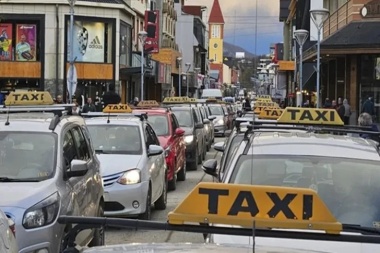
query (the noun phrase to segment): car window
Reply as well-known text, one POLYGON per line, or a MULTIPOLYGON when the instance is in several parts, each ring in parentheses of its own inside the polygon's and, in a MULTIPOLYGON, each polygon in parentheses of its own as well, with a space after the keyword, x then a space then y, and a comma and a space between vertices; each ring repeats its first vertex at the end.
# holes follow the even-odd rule
POLYGON ((140 131, 139 127, 135 125, 88 125, 88 129, 92 139, 94 148, 97 153, 118 154, 142 154, 142 143, 140 131))
POLYGON ((179 129, 179 124, 175 115, 174 114, 170 114, 172 123, 172 128, 173 134, 178 127, 179 129))
POLYGON ((78 159, 78 154, 71 131, 67 131, 64 136, 63 147, 64 167, 67 171, 68 170, 70 169, 70 165, 73 159, 78 159))
POLYGON ((229 165, 229 161, 232 161, 232 156, 236 147, 239 146, 242 141, 244 137, 243 135, 238 135, 234 136, 229 145, 226 145, 226 149, 223 155, 223 157, 221 163, 220 172, 224 172, 228 166, 229 165))
POLYGON ((193 125, 193 117, 191 116, 191 112, 188 110, 173 110, 173 112, 177 119, 180 126, 183 127, 192 127, 193 125))
POLYGON ((156 135, 154 131, 151 126, 147 124, 146 127, 147 142, 148 148, 149 146, 150 145, 160 145, 160 144, 156 135))
POLYGON ((168 120, 167 115, 149 115, 148 120, 156 134, 156 135, 161 136, 165 136, 169 135, 169 124, 168 120))
POLYGON ((74 137, 75 144, 78 150, 79 159, 82 160, 87 161, 90 159, 90 155, 86 140, 80 128, 78 127, 76 127, 72 129, 73 139, 74 137))
POLYGON ((199 110, 194 108, 192 111, 193 111, 193 115, 196 123, 201 123, 201 117, 199 111, 199 110))
POLYGON ((211 115, 224 115, 224 114, 223 110, 221 106, 209 106, 209 110, 211 115))
POLYGON ((207 118, 204 111, 204 108, 200 107, 199 108, 200 114, 203 120, 207 118))

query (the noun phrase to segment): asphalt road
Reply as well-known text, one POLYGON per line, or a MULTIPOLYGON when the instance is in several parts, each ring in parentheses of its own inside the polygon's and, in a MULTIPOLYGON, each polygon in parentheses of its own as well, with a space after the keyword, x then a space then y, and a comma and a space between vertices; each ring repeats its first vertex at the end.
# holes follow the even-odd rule
MULTIPOLYGON (((177 243, 182 242, 203 243, 204 241, 202 234, 167 231, 153 231, 128 229, 108 228, 106 231, 106 244, 109 245, 129 243, 161 243, 166 242, 177 243)), ((152 210, 152 220, 165 222, 167 219, 167 214, 174 209, 177 205, 189 192, 197 184, 202 181, 205 182, 212 182, 212 177, 204 173, 199 165, 197 171, 188 171, 186 181, 182 182, 177 182, 177 189, 168 193, 168 202, 166 210, 160 211, 152 210)), ((206 159, 217 158, 219 161, 221 154, 217 152, 212 148, 207 154, 206 159)), ((215 143, 224 140, 223 138, 215 138, 215 143)))

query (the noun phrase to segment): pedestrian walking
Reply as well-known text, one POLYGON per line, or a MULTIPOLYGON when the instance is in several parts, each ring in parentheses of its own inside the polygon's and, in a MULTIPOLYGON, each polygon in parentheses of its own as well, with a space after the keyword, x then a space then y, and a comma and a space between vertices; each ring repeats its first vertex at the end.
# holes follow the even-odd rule
POLYGON ((348 103, 348 101, 349 100, 345 99, 343 100, 344 114, 343 120, 345 125, 349 125, 350 117, 352 113, 351 111, 351 107, 348 103))

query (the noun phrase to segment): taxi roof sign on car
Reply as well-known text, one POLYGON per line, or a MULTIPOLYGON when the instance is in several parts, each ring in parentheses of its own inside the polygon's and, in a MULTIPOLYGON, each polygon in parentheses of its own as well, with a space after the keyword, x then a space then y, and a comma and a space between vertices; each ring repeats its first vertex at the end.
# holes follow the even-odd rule
POLYGON ((279 123, 304 124, 328 125, 343 126, 344 124, 338 113, 335 109, 329 109, 311 108, 291 107, 287 107, 280 116, 277 121, 279 123))
POLYGON ((278 119, 282 114, 284 110, 280 108, 274 108, 266 107, 264 108, 263 108, 258 116, 259 119, 278 119))
POLYGON ((53 105, 54 101, 51 96, 49 92, 45 91, 35 91, 31 92, 19 91, 14 91, 9 94, 4 103, 7 106, 26 106, 47 105, 53 105))
POLYGON ((163 102, 165 104, 175 104, 192 103, 196 103, 197 101, 197 99, 196 98, 182 97, 166 97, 163 102))
POLYGON ((106 106, 105 106, 103 110, 103 113, 132 113, 132 110, 128 104, 110 104, 106 106))
POLYGON ((159 103, 155 100, 143 100, 138 103, 136 107, 139 108, 139 107, 141 108, 145 108, 160 107, 159 103))

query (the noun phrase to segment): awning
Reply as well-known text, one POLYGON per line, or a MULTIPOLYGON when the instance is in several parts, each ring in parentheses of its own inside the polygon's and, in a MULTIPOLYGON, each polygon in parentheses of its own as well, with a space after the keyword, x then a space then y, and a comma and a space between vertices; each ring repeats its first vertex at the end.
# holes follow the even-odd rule
POLYGON ((302 90, 313 90, 315 89, 316 81, 316 74, 315 63, 304 63, 303 66, 303 70, 302 90))
MULTIPOLYGON (((321 50, 321 55, 331 54, 332 55, 360 54, 373 53, 380 53, 380 29, 378 29, 380 26, 380 21, 353 21, 344 27, 337 31, 333 34, 322 41, 320 46, 321 50)), ((315 45, 304 51, 304 61, 312 59, 316 57, 317 49, 317 45, 315 45)))

